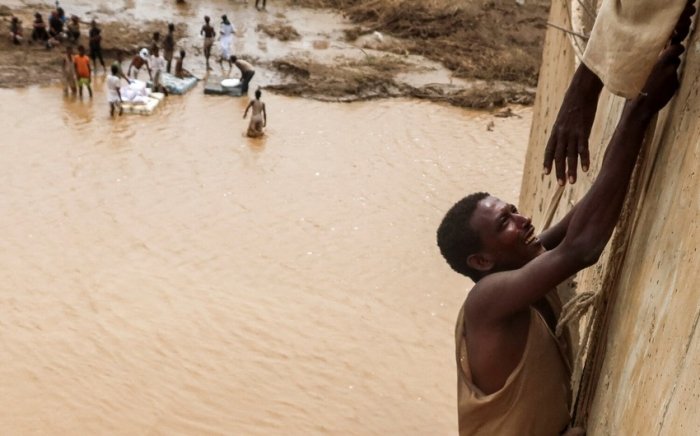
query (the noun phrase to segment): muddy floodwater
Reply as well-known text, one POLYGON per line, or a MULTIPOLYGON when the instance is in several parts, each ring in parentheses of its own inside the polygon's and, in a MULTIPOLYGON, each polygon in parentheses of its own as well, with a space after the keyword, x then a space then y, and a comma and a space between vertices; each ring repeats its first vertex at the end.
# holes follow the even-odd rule
POLYGON ((0 222, 3 244, 0 267, 0 434, 85 435, 95 434, 350 435, 451 435, 457 432, 453 328, 468 282, 447 268, 435 245, 435 229, 447 208, 467 192, 486 189, 513 202, 517 197, 531 116, 529 109, 515 109, 520 116, 504 119, 428 102, 389 100, 349 104, 327 103, 265 94, 270 120, 266 138, 257 141, 244 137, 247 120, 241 118, 247 99, 203 96, 200 86, 184 97, 170 96, 154 115, 109 119, 102 76, 97 76, 94 101, 64 99, 57 87, 0 90, 0 222))

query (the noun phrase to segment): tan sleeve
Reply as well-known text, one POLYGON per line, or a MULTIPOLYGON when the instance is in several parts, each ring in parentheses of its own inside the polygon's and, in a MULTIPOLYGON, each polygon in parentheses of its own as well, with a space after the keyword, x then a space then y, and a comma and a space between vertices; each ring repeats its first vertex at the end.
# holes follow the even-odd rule
POLYGON ((668 40, 685 5, 687 0, 603 0, 590 36, 583 58, 583 63, 600 78, 610 92, 628 98, 636 97, 642 88, 659 54, 668 40))

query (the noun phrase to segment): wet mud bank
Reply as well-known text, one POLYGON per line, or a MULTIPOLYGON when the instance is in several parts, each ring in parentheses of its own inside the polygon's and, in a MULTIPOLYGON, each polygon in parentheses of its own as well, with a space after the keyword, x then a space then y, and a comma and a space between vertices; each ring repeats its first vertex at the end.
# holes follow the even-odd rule
POLYGON ((508 81, 536 86, 550 2, 546 0, 532 0, 519 4, 514 0, 472 0, 467 2, 403 0, 293 0, 293 4, 309 7, 324 7, 339 10, 357 26, 345 32, 348 39, 353 41, 362 35, 379 31, 399 39, 401 44, 386 44, 389 51, 422 55, 431 60, 442 63, 459 78, 508 81))
POLYGON ((368 56, 367 60, 346 60, 330 65, 326 65, 305 60, 287 59, 273 62, 272 66, 289 79, 286 83, 269 85, 268 88, 286 95, 318 99, 322 101, 340 101, 344 102, 392 97, 408 97, 445 102, 456 106, 480 109, 485 109, 513 104, 530 105, 534 99, 534 88, 523 84, 510 82, 492 82, 480 80, 474 80, 462 84, 436 83, 421 84, 417 86, 397 78, 403 64, 399 61, 383 58, 373 58, 368 56))
MULTIPOLYGON (((417 86, 397 80, 388 80, 380 73, 380 78, 369 82, 369 89, 364 89, 364 95, 375 96, 398 94, 438 101, 445 101, 458 106, 478 108, 501 106, 511 103, 533 104, 550 1, 528 1, 521 5, 511 0, 475 0, 468 2, 397 0, 376 1, 370 0, 294 0, 293 3, 307 7, 325 7, 342 11, 343 15, 355 24, 345 31, 346 39, 361 47, 376 49, 400 55, 417 55, 441 64, 450 71, 454 79, 464 79, 458 83, 430 83, 417 86)), ((291 88, 296 92, 302 82, 283 89, 291 88)))

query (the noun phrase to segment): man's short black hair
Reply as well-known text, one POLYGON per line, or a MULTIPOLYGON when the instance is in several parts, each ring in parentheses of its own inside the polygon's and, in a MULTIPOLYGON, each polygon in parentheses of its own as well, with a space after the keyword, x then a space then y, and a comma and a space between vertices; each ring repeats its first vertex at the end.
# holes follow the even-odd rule
POLYGON ((479 234, 471 227, 470 221, 479 201, 491 195, 485 192, 477 192, 465 197, 453 205, 444 217, 437 231, 437 243, 444 258, 453 270, 470 278, 476 282, 481 276, 481 272, 469 267, 467 263, 467 257, 481 249, 481 242, 479 234))

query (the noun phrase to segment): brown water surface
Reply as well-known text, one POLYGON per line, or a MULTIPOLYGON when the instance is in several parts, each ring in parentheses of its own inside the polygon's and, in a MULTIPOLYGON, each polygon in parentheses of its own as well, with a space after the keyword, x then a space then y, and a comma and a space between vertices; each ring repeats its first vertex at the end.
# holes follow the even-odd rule
POLYGON ((0 266, 0 434, 204 434, 251 435, 291 434, 396 435, 456 434, 453 327, 468 282, 449 270, 435 246, 434 231, 445 210, 465 193, 483 188, 514 202, 518 194, 531 111, 516 110, 523 118, 502 119, 431 103, 397 100, 349 104, 331 104, 265 94, 271 127, 263 140, 245 139, 244 99, 206 97, 199 87, 185 97, 170 97, 153 116, 109 119, 102 77, 97 77, 95 101, 63 99, 58 88, 0 90, 0 124, 0 226, 4 232, 0 266), (492 119, 495 131, 485 130, 492 119))

